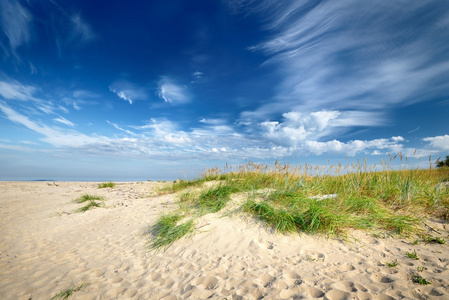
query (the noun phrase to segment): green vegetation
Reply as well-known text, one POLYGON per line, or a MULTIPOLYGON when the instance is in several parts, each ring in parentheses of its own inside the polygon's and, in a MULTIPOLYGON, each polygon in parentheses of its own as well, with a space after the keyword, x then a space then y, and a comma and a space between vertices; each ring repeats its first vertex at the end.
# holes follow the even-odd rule
POLYGON ((396 258, 393 262, 389 263, 387 263, 389 262, 385 263, 388 267, 392 268, 397 266, 398 264, 398 262, 396 258))
POLYGON ((416 252, 416 250, 412 251, 414 252, 406 252, 406 256, 407 256, 412 259, 417 260, 419 260, 419 258, 416 252))
POLYGON ((87 201, 103 200, 103 197, 94 195, 85 194, 75 200, 75 202, 80 203, 89 202, 87 201))
POLYGON ((427 285, 432 283, 428 281, 424 278, 419 275, 413 275, 412 277, 412 281, 415 283, 422 285, 427 285))
POLYGON ((76 292, 80 291, 81 289, 87 285, 86 283, 82 283, 78 285, 71 284, 73 285, 69 288, 60 292, 51 298, 51 300, 60 299, 67 299, 71 296, 76 292))
POLYGON ((418 272, 422 272, 427 269, 428 268, 426 268, 422 266, 418 266, 417 269, 418 272))
POLYGON ((200 210, 205 213, 212 213, 217 212, 223 208, 224 208, 227 203, 230 199, 231 194, 239 191, 237 188, 229 185, 220 185, 214 188, 211 188, 200 194, 197 200, 194 202, 200 210))
MULTIPOLYGON (((381 161, 380 172, 376 166, 368 167, 366 161, 344 167, 341 164, 329 167, 306 165, 294 167, 276 162, 274 167, 250 162, 245 165, 235 167, 228 165, 223 169, 216 168, 203 172, 199 178, 192 180, 178 180, 161 192, 168 193, 179 192, 179 211, 175 214, 186 216, 192 221, 205 214, 218 212, 223 209, 236 193, 240 195, 233 203, 238 205, 237 210, 250 214, 281 233, 307 232, 334 235, 344 234, 350 229, 374 230, 403 235, 408 235, 422 231, 422 220, 428 216, 440 217, 449 220, 449 190, 444 183, 449 177, 449 168, 391 170, 389 162, 381 161)), ((398 157, 402 160, 402 156, 399 152, 397 156, 390 156, 390 161, 398 157)), ((444 243, 444 239, 435 238, 435 242, 444 243)))
POLYGON ((78 203, 87 203, 86 205, 82 207, 77 210, 79 212, 84 212, 92 208, 97 207, 104 206, 104 201, 103 203, 104 198, 99 196, 86 194, 75 200, 74 201, 78 203), (100 201, 102 202, 97 202, 100 201))
POLYGON ((424 236, 423 238, 424 242, 428 243, 432 243, 445 244, 446 242, 444 238, 428 236, 424 236))
POLYGON ((174 214, 161 215, 156 223, 150 230, 154 238, 149 245, 150 250, 156 250, 162 248, 167 248, 174 242, 184 236, 192 232, 194 228, 194 224, 193 220, 178 224, 183 217, 179 214, 174 213, 174 214))
POLYGON ((443 161, 442 161, 438 159, 436 163, 436 167, 438 168, 445 167, 449 167, 449 156, 446 156, 445 160, 443 161))
POLYGON ((101 188, 113 188, 115 187, 115 183, 112 182, 110 181, 106 183, 102 183, 98 185, 99 190, 101 188))

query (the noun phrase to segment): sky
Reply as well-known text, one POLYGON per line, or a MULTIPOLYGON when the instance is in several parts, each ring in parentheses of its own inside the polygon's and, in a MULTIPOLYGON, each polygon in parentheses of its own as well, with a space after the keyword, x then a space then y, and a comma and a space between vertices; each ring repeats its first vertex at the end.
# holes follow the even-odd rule
POLYGON ((206 168, 250 161, 271 164, 277 161, 294 165, 351 163, 364 158, 372 165, 398 153, 407 158, 407 167, 429 167, 437 158, 449 155, 449 8, 446 0, 422 1, 378 1, 208 0, 124 1, 0 0, 0 180, 44 179, 71 180, 168 180, 187 177, 206 168))

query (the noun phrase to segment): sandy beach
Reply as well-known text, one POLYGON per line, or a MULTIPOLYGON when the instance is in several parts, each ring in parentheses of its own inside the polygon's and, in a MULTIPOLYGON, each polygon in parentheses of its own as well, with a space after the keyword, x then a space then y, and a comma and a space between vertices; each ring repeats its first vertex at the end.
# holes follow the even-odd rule
MULTIPOLYGON (((193 236, 181 239, 165 251, 148 251, 148 237, 145 233, 161 214, 176 207, 177 194, 158 195, 156 191, 165 183, 154 182, 132 183, 119 183, 113 188, 98 189, 98 183, 50 182, 0 182, 0 299, 49 299, 64 290, 85 282, 84 287, 72 295, 70 299, 332 299, 449 299, 449 244, 423 243, 413 244, 414 238, 380 235, 357 231, 351 232, 347 239, 301 234, 284 235, 275 233, 257 220, 239 215, 225 216, 221 213, 206 215, 201 219, 193 236), (103 196, 106 207, 95 208, 83 213, 75 211, 82 205, 72 201, 85 193, 103 196), (430 282, 427 286, 412 282, 413 275, 418 275, 430 282), (413 260, 405 255, 415 250, 420 260, 413 260), (397 260, 397 266, 390 267, 386 265, 397 260)), ((426 220, 428 234, 448 238, 448 226, 436 220, 426 220)))

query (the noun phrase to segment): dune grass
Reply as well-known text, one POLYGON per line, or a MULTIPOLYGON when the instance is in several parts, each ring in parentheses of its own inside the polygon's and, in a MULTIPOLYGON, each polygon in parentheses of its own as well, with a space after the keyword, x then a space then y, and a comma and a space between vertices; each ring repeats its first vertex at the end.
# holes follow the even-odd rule
POLYGON ((106 183, 102 183, 98 185, 98 187, 99 189, 104 188, 113 188, 115 187, 115 183, 110 181, 106 183))
POLYGON ((154 237, 152 241, 149 244, 149 248, 152 250, 157 250, 161 248, 166 249, 177 240, 184 236, 188 235, 189 233, 193 232, 194 226, 194 222, 192 219, 186 222, 179 224, 184 217, 177 213, 172 213, 160 216, 156 223, 149 231, 154 237))
MULTIPOLYGON (((242 211, 254 216, 280 233, 306 232, 333 235, 344 234, 348 229, 379 230, 404 235, 408 235, 420 231, 424 218, 432 216, 449 219, 449 168, 391 170, 387 162, 381 161, 383 171, 378 171, 376 166, 368 167, 366 161, 343 167, 341 164, 329 167, 305 165, 293 167, 289 165, 277 163, 273 167, 250 162, 245 165, 235 167, 228 165, 222 169, 216 168, 203 172, 199 178, 189 181, 178 181, 169 187, 169 192, 177 192, 188 191, 180 195, 180 203, 183 213, 195 218, 208 213, 215 213, 224 208, 234 193, 244 193, 247 197, 241 204, 242 211), (202 188, 206 182, 215 182, 212 187, 202 188), (190 192, 191 188, 201 189, 199 193, 190 192)), ((398 156, 403 161, 400 153, 394 157, 390 156, 391 160, 398 156)), ((442 239, 431 241, 443 243, 442 239)))
POLYGON ((87 201, 103 200, 103 197, 95 195, 85 194, 75 200, 75 202, 80 203, 89 202, 87 201))
POLYGON ((98 207, 104 206, 104 198, 100 196, 85 194, 80 197, 74 200, 74 202, 81 203, 86 203, 87 201, 87 204, 77 210, 77 212, 85 212, 93 208, 98 207), (100 201, 102 202, 97 202, 100 201))
POLYGON ((81 289, 87 285, 88 284, 84 283, 84 282, 77 285, 73 284, 72 283, 71 287, 64 290, 58 293, 54 296, 50 299, 52 300, 61 299, 67 299, 71 296, 76 292, 80 291, 81 289))
POLYGON ((412 277, 412 281, 415 283, 422 285, 427 285, 432 283, 428 281, 424 278, 419 275, 413 275, 412 277))

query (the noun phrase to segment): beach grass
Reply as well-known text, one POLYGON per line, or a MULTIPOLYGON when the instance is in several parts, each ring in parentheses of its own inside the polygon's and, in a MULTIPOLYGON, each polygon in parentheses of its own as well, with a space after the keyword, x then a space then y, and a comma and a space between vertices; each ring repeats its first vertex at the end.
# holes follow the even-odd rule
POLYGON ((76 285, 72 283, 71 287, 64 290, 58 293, 51 298, 51 300, 62 299, 67 299, 71 296, 76 292, 80 291, 81 289, 87 285, 88 284, 84 283, 84 282, 77 285, 76 285))
POLYGON ((161 248, 167 248, 177 240, 193 232, 194 228, 194 222, 191 218, 189 221, 182 223, 180 222, 184 217, 177 213, 170 213, 159 217, 156 223, 149 231, 154 237, 148 246, 152 250, 157 250, 161 248))
POLYGON ((407 250, 406 255, 406 256, 414 260, 419 260, 418 253, 417 255, 416 250, 412 251, 414 252, 408 252, 407 250))
POLYGON ((104 206, 104 198, 100 196, 94 195, 85 194, 80 197, 74 200, 74 202, 81 203, 86 203, 87 201, 87 204, 77 210, 77 212, 85 212, 93 208, 98 207, 104 206))
POLYGON ((424 278, 419 275, 413 275, 412 277, 412 281, 415 283, 422 285, 427 285, 432 283, 428 281, 424 278))
POLYGON ((389 263, 390 262, 385 263, 388 267, 392 268, 398 266, 398 262, 396 258, 395 260, 389 263))
MULTIPOLYGON (((241 211, 250 214, 281 233, 307 232, 334 235, 345 234, 349 229, 378 230, 401 235, 408 235, 419 233, 422 229, 425 218, 430 216, 449 219, 449 168, 410 169, 392 170, 387 161, 381 161, 381 166, 368 166, 365 161, 345 166, 340 165, 327 167, 307 165, 298 166, 276 163, 272 166, 250 162, 245 165, 234 166, 228 165, 223 169, 215 168, 202 172, 199 178, 192 180, 177 181, 167 188, 167 192, 180 192, 180 206, 183 212, 193 218, 209 213, 216 213, 226 206, 233 194, 242 193, 247 196, 240 204, 241 211), (191 192, 192 188, 200 189, 200 192, 191 192), (214 184, 205 186, 206 181, 214 184)), ((443 238, 431 238, 427 242, 445 243, 443 238)), ((402 160, 402 156, 399 152, 396 156, 390 156, 390 161, 398 157, 402 160)))
POLYGON ((113 188, 115 187, 115 183, 110 181, 108 182, 99 184, 98 187, 99 189, 104 188, 113 188))
POLYGON ((90 201, 103 200, 103 197, 95 195, 85 194, 80 197, 74 200, 74 201, 78 203, 82 203, 90 201))
POLYGON ((423 236, 423 241, 426 243, 430 243, 445 244, 446 242, 447 241, 443 238, 430 236, 423 236))

